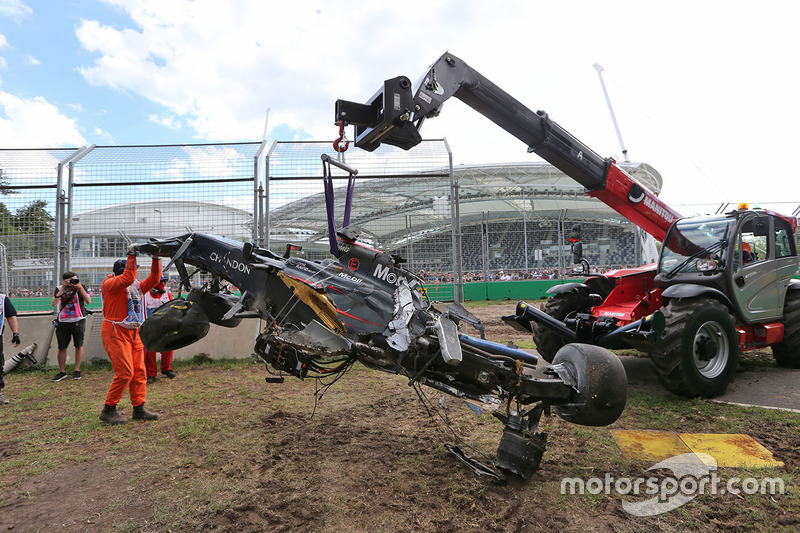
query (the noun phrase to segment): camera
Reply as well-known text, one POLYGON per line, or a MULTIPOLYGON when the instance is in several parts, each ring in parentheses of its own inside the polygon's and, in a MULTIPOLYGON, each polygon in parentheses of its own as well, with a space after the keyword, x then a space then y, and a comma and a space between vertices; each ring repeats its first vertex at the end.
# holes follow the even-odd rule
POLYGON ((70 284, 72 285, 76 285, 80 283, 79 280, 80 279, 70 279, 70 284))

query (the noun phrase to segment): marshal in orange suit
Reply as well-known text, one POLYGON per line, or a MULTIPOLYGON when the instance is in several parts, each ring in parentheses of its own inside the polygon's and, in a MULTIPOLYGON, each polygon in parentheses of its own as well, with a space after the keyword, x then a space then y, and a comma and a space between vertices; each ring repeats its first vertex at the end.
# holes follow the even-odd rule
POLYGON ((103 301, 103 319, 101 334, 103 345, 111 361, 114 377, 108 392, 100 419, 108 424, 121 424, 128 421, 115 408, 128 388, 133 409, 132 418, 140 420, 157 420, 161 415, 147 410, 144 405, 146 396, 146 374, 144 358, 144 348, 139 336, 139 328, 144 319, 142 292, 150 291, 161 279, 161 263, 159 258, 153 257, 150 275, 140 283, 137 279, 137 244, 132 244, 126 258, 114 262, 113 271, 103 282, 101 286, 103 301))

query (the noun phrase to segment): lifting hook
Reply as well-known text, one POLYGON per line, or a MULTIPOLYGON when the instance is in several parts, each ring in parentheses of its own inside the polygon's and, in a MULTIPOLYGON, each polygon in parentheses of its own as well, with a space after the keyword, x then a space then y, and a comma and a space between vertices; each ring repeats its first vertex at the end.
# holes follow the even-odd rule
POLYGON ((348 149, 350 141, 346 139, 345 134, 345 125, 343 120, 339 120, 339 137, 333 141, 333 148, 336 152, 341 153, 345 152, 348 149))

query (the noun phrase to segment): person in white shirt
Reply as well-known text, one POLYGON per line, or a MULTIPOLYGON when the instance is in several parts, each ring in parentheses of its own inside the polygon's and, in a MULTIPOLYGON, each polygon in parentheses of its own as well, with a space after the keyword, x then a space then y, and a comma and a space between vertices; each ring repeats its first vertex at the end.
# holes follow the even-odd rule
MULTIPOLYGON (((167 278, 163 275, 160 282, 148 292, 144 293, 144 299, 145 317, 149 317, 157 308, 174 298, 166 287, 167 278)), ((147 375, 147 383, 151 384, 155 382, 157 374, 156 352, 152 352, 145 349, 145 363, 147 375)), ((176 373, 172 368, 173 351, 161 352, 161 373, 171 380, 176 377, 176 373)))

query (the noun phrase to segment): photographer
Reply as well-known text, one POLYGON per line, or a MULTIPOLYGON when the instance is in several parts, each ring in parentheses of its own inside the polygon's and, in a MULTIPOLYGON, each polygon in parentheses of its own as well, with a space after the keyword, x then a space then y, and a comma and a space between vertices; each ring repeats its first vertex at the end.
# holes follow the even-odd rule
POLYGON ((52 305, 57 308, 57 324, 55 332, 58 344, 58 356, 59 372, 53 377, 52 381, 57 382, 66 378, 66 367, 67 349, 72 339, 75 349, 75 368, 72 376, 75 381, 81 379, 80 368, 83 356, 83 348, 87 314, 86 305, 91 303, 91 298, 85 288, 80 282, 75 272, 70 271, 63 273, 63 284, 55 290, 52 305))

